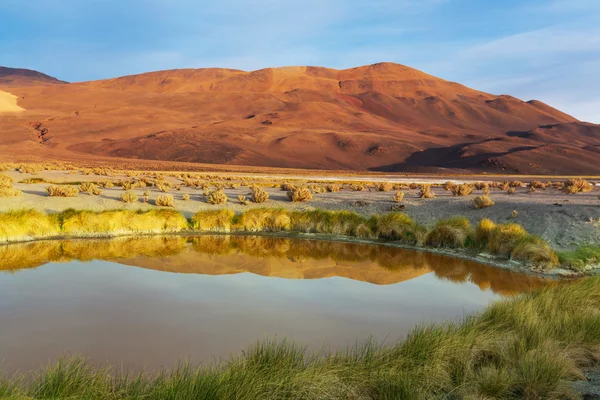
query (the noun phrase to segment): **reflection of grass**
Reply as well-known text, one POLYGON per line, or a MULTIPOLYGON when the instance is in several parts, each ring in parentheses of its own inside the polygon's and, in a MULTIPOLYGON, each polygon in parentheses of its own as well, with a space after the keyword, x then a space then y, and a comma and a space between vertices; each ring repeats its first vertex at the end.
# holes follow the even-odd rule
POLYGON ((342 352, 311 354, 303 347, 289 341, 267 341, 256 344, 227 362, 210 367, 198 368, 185 364, 156 375, 115 376, 105 369, 96 369, 80 358, 60 361, 31 378, 0 385, 6 396, 33 398, 206 399, 438 399, 554 399, 577 398, 568 381, 584 379, 583 368, 600 360, 600 332, 599 326, 600 295, 600 278, 591 278, 571 285, 549 288, 534 294, 496 303, 482 313, 458 323, 422 326, 413 330, 404 341, 386 347, 369 341, 342 352))
POLYGON ((119 210, 97 212, 68 210, 58 214, 45 215, 35 211, 23 211, 0 214, 0 241, 25 240, 38 237, 63 235, 67 237, 112 236, 138 234, 154 234, 196 231, 203 232, 285 232, 314 233, 386 240, 421 246, 455 248, 472 247, 478 249, 485 249, 498 257, 515 259, 540 268, 551 269, 558 265, 556 254, 544 240, 529 235, 519 224, 496 224, 489 220, 482 220, 475 230, 464 217, 456 217, 441 221, 430 230, 414 221, 406 214, 395 212, 367 217, 348 211, 307 210, 303 211, 268 208, 255 208, 238 215, 228 209, 201 211, 195 214, 189 222, 179 211, 166 209, 155 209, 147 211, 119 210))

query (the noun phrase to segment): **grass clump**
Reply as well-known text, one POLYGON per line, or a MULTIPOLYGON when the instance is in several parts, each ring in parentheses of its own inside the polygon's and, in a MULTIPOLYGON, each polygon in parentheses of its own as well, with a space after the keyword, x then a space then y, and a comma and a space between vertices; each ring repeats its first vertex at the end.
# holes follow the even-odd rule
POLYGON ((235 214, 232 210, 226 209, 220 210, 209 210, 197 212, 191 219, 193 228, 199 231, 226 232, 230 232, 235 214))
POLYGON ((80 186, 80 191, 86 193, 90 195, 100 195, 102 191, 101 190, 95 183, 91 182, 83 182, 80 186))
POLYGON ((175 210, 159 209, 146 211, 118 210, 101 212, 68 210, 59 215, 62 222, 62 230, 64 233, 83 236, 112 236, 121 234, 144 233, 164 233, 186 231, 189 227, 188 222, 184 216, 175 210))
POLYGON ((21 191, 13 188, 13 184, 14 180, 9 176, 0 173, 0 198, 5 197, 15 197, 21 195, 21 191))
POLYGON ((329 184, 325 186, 326 191, 329 192, 339 192, 341 188, 339 184, 329 184))
POLYGON ((182 200, 185 201, 189 201, 190 199, 190 194, 188 193, 183 193, 182 196, 182 200))
POLYGON ((287 192, 288 199, 293 202, 307 202, 312 200, 312 195, 311 190, 307 187, 297 187, 287 192))
POLYGON ((52 197, 76 197, 79 193, 79 189, 72 185, 54 185, 47 188, 47 193, 52 197))
POLYGON ((420 326, 412 330, 405 339, 390 345, 383 345, 370 340, 336 353, 324 351, 314 355, 304 347, 288 340, 269 340, 257 343, 231 359, 211 367, 194 367, 186 363, 155 374, 130 375, 93 367, 81 358, 63 359, 26 379, 16 376, 0 387, 8 398, 63 399, 231 399, 245 400, 306 399, 417 399, 455 399, 558 400, 578 398, 570 382, 585 379, 583 369, 600 361, 600 295, 600 278, 592 278, 572 284, 550 287, 534 293, 496 302, 480 313, 457 322, 420 326))
POLYGON ((476 196, 472 201, 473 207, 477 209, 485 208, 493 206, 495 204, 493 200, 488 196, 487 195, 483 195, 481 196, 476 196))
POLYGON ((567 180, 564 184, 564 191, 568 194, 572 194, 592 191, 593 185, 584 179, 574 178, 576 179, 571 179, 567 180))
POLYGON ((394 202, 398 203, 402 202, 404 197, 404 193, 399 191, 394 195, 393 200, 394 202))
POLYGON ((228 198, 226 194, 222 188, 218 189, 216 189, 207 193, 206 198, 207 202, 214 205, 221 205, 227 203, 228 199, 228 198))
POLYGON ((524 261, 536 267, 549 270, 559 266, 559 258, 555 251, 551 248, 549 244, 542 239, 536 236, 528 236, 517 243, 511 253, 511 258, 517 260, 524 261))
POLYGON ((269 195, 262 187, 258 186, 255 186, 251 187, 251 201, 255 203, 263 203, 267 201, 269 199, 269 195))
POLYGON ((403 213, 394 212, 374 217, 375 230, 377 237, 390 240, 400 241, 412 244, 422 244, 425 234, 424 229, 418 225, 407 215, 403 213))
POLYGON ((52 236, 58 234, 60 230, 59 220, 52 215, 45 214, 34 210, 21 210, 19 211, 11 211, 0 214, 0 241, 5 241, 22 240, 25 238, 32 238, 52 236))
POLYGON ((467 196, 473 193, 474 188, 473 186, 469 184, 463 183, 464 184, 460 184, 452 186, 451 190, 454 196, 467 196))
POLYGON ((487 242, 487 248, 492 254, 501 256, 508 257, 519 243, 529 235, 524 228, 518 224, 512 223, 506 224, 497 224, 492 230, 487 242))
POLYGON ((375 184, 375 187, 377 191, 386 191, 384 192, 391 191, 393 188, 393 184, 389 182, 380 182, 375 184))
POLYGON ((491 219, 483 218, 476 227, 474 237, 475 242, 481 246, 481 247, 485 247, 491 236, 493 232, 496 227, 496 225, 491 219))
POLYGON ((419 197, 422 198, 434 198, 436 197, 434 193, 431 188, 431 185, 422 185, 422 186, 418 194, 419 197))
POLYGON ((434 228, 427 234, 425 241, 426 244, 433 247, 439 247, 460 248, 465 247, 470 237, 471 226, 468 220, 463 217, 456 217, 438 222, 434 228))
POLYGON ((237 218, 235 225, 236 230, 256 232, 265 231, 286 231, 290 229, 291 225, 291 219, 288 211, 284 209, 257 208, 246 211, 237 218))
POLYGON ((132 191, 128 191, 122 194, 121 193, 120 200, 124 203, 134 203, 138 201, 138 196, 132 191))
POLYGON ((562 252, 558 255, 561 265, 577 271, 583 271, 586 267, 591 265, 600 264, 600 246, 584 245, 575 250, 562 252))
POLYGON ((174 207, 174 199, 172 195, 160 195, 156 198, 155 202, 157 206, 168 207, 174 207))

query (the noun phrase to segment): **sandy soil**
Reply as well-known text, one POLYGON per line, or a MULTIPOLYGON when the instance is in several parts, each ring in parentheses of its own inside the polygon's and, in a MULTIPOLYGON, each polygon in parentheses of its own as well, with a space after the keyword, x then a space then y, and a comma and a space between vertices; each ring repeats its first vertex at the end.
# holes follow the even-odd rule
MULTIPOLYGON (((491 198, 497 203, 493 207, 477 210, 472 207, 471 199, 482 192, 476 190, 472 196, 456 197, 442 188, 435 186, 434 191, 437 197, 433 199, 419 199, 417 189, 404 191, 405 195, 403 202, 405 212, 419 222, 430 226, 440 219, 456 216, 465 216, 475 223, 486 217, 498 222, 514 221, 524 226, 529 232, 540 235, 558 249, 570 249, 586 243, 600 244, 600 187, 596 187, 592 192, 570 195, 553 188, 530 193, 527 188, 518 188, 516 194, 510 195, 498 190, 492 191, 491 198), (513 211, 517 211, 518 216, 512 219, 513 211)), ((48 183, 29 184, 15 183, 14 187, 23 191, 22 196, 11 198, 0 198, 0 211, 29 208, 47 212, 56 212, 71 208, 79 209, 104 210, 120 208, 147 209, 155 207, 153 200, 160 194, 155 187, 134 190, 141 198, 136 204, 124 204, 118 199, 124 190, 118 187, 103 190, 101 196, 92 196, 82 193, 73 198, 49 197, 46 192, 48 183), (150 204, 143 203, 142 194, 146 190, 151 191, 150 204)), ((287 200, 286 193, 276 188, 267 188, 271 198, 267 203, 244 206, 238 203, 237 196, 249 193, 247 186, 234 189, 224 189, 231 201, 225 206, 239 213, 253 207, 283 207, 289 209, 305 209, 318 208, 332 210, 340 209, 351 210, 364 215, 388 212, 395 203, 391 200, 395 192, 357 191, 344 190, 336 193, 314 194, 313 202, 305 203, 293 203, 287 200)), ((219 208, 204 201, 203 190, 181 186, 181 191, 171 190, 178 210, 189 216, 200 210, 219 208), (182 200, 183 193, 190 193, 191 200, 182 200)), ((7 172, 18 182, 29 177, 41 177, 47 180, 71 182, 87 180, 102 180, 108 177, 72 174, 62 171, 42 171, 37 176, 16 172, 7 172)), ((436 181, 443 182, 448 179, 440 177, 436 181)), ((174 178, 168 178, 174 183, 179 182, 174 178)), ((126 179, 122 176, 110 179, 126 179)))
POLYGON ((17 105, 17 97, 12 94, 8 92, 2 91, 0 89, 0 113, 11 113, 24 111, 24 109, 17 105))

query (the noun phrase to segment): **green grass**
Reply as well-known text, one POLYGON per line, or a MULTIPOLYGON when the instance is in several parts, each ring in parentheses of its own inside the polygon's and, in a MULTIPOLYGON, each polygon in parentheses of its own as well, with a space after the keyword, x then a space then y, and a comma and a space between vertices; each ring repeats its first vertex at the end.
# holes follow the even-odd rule
POLYGON ((577 270, 583 270, 588 265, 600 263, 600 246, 586 245, 587 246, 582 246, 573 251, 561 252, 558 255, 561 264, 569 268, 577 270))
POLYGON ((560 285, 493 304, 481 313, 458 322, 416 327, 402 342, 385 345, 372 341, 366 341, 344 351, 311 353, 300 345, 286 340, 259 342, 228 361, 209 366, 197 367, 184 363, 155 374, 123 374, 116 368, 93 367, 81 357, 61 360, 32 375, 0 380, 0 397, 18 399, 239 399, 316 399, 384 400, 421 399, 544 399, 553 400, 578 398, 569 381, 584 379, 583 369, 600 361, 600 278, 596 277, 565 285, 560 285))

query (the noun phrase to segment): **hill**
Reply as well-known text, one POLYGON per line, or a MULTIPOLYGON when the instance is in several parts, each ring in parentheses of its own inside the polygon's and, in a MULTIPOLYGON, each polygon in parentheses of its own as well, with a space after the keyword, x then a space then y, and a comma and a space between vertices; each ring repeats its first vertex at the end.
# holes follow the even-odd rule
POLYGON ((228 69, 191 69, 160 71, 105 80, 68 84, 34 84, 36 77, 17 86, 0 83, 0 88, 18 97, 18 106, 26 110, 0 118, 0 156, 9 157, 28 155, 46 159, 93 160, 108 162, 135 160, 139 163, 179 162, 317 169, 438 172, 453 171, 528 173, 533 174, 599 174, 600 126, 584 123, 539 101, 523 101, 508 95, 492 95, 432 76, 407 66, 389 63, 382 63, 344 70, 337 70, 319 67, 295 67, 271 68, 250 72, 228 69))

